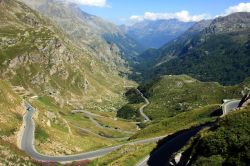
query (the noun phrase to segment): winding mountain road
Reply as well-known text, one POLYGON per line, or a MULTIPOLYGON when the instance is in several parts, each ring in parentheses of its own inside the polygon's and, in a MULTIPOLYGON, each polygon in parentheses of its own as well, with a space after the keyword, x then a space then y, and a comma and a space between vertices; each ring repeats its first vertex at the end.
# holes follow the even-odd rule
POLYGON ((94 151, 86 152, 78 154, 73 155, 61 156, 51 156, 40 154, 36 149, 34 145, 35 140, 34 136, 35 132, 35 123, 33 119, 33 117, 36 111, 29 103, 25 102, 26 112, 23 118, 24 128, 23 127, 23 132, 21 135, 21 149, 23 150, 34 159, 38 161, 42 161, 61 162, 69 162, 81 160, 86 160, 96 158, 102 156, 115 150, 124 145, 135 144, 141 144, 146 143, 155 142, 165 137, 165 136, 158 137, 142 140, 127 143, 111 147, 109 147, 101 149, 94 151))
MULTIPOLYGON (((34 159, 38 161, 42 161, 61 162, 69 162, 81 160, 87 160, 99 157, 109 153, 119 148, 124 145, 135 144, 141 144, 146 143, 155 142, 165 137, 165 136, 158 137, 142 140, 127 143, 115 146, 105 148, 93 151, 80 153, 79 154, 63 156, 52 156, 40 154, 36 149, 34 145, 35 139, 35 123, 33 119, 33 117, 36 111, 29 103, 25 102, 26 112, 23 118, 24 128, 23 127, 23 132, 21 135, 21 149, 23 150, 34 159)), ((231 111, 238 107, 240 101, 238 100, 232 100, 222 105, 223 111, 223 115, 227 114, 231 111)), ((144 115, 145 121, 150 121, 150 119, 143 113, 143 109, 149 104, 149 101, 141 94, 142 96, 145 100, 146 104, 142 106, 140 110, 144 115)), ((141 162, 136 166, 147 166, 148 158, 150 157, 148 157, 141 162)))
POLYGON ((71 111, 74 113, 82 113, 86 115, 92 123, 96 125, 98 127, 102 129, 105 129, 115 131, 121 132, 129 134, 135 134, 135 132, 123 130, 122 129, 114 128, 110 126, 108 126, 108 127, 104 125, 97 121, 95 117, 103 118, 107 118, 87 111, 81 110, 77 110, 79 111, 71 111))
POLYGON ((143 115, 144 119, 144 123, 145 122, 151 121, 149 117, 144 113, 144 108, 148 106, 150 103, 149 101, 143 94, 140 90, 136 89, 141 96, 145 101, 145 104, 142 106, 141 106, 139 110, 142 117, 143 115))

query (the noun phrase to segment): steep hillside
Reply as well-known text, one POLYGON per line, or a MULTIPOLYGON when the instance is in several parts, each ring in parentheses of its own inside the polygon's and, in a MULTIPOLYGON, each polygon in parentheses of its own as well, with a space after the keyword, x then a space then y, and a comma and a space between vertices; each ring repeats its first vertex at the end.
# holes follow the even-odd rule
POLYGON ((0 50, 1 56, 0 63, 1 77, 10 80, 13 85, 23 86, 26 89, 41 95, 50 95, 62 104, 71 103, 75 101, 81 101, 83 105, 87 105, 89 101, 101 103, 107 101, 114 97, 118 99, 123 90, 124 80, 118 76, 118 72, 115 70, 111 70, 105 65, 95 58, 88 52, 77 46, 62 33, 59 29, 55 27, 47 20, 43 18, 38 14, 22 4, 14 1, 7 2, 5 0, 1 2, 1 14, 0 39, 0 50), (111 81, 113 84, 109 85, 111 81))
POLYGON ((23 152, 20 150, 15 146, 14 146, 8 142, 4 141, 1 138, 0 141, 0 161, 1 165, 19 165, 21 162, 23 165, 27 165, 34 166, 39 164, 37 163, 36 163, 29 157, 23 152))
POLYGON ((241 82, 250 75, 249 66, 249 42, 250 44, 249 32, 250 26, 249 13, 235 13, 228 16, 216 18, 207 26, 198 28, 198 29, 203 28, 203 30, 198 33, 194 33, 187 37, 183 36, 165 46, 161 49, 156 61, 149 67, 142 68, 142 78, 146 79, 166 74, 187 74, 203 81, 216 81, 226 85, 235 84, 241 82))
POLYGON ((18 144, 18 132, 21 126, 22 122, 22 116, 24 112, 24 108, 22 106, 22 100, 18 97, 17 93, 16 95, 12 89, 12 88, 8 82, 1 80, 0 81, 0 134, 0 163, 4 165, 11 165, 11 164, 15 165, 21 163, 19 162, 29 165, 27 164, 32 164, 29 157, 28 157, 22 152, 17 148, 18 144))
POLYGON ((191 147, 192 155, 192 159, 190 164, 195 166, 198 165, 248 165, 250 160, 249 151, 250 146, 249 143, 250 142, 249 133, 250 110, 249 107, 242 110, 238 110, 232 113, 221 119, 217 127, 203 132, 196 138, 191 147))
POLYGON ((0 115, 1 113, 0 122, 0 135, 3 140, 14 144, 17 145, 17 140, 16 142, 17 137, 17 133, 22 123, 22 115, 24 114, 24 110, 22 106, 22 101, 13 91, 10 85, 6 81, 0 80, 0 108, 1 110, 0 115))
POLYGON ((34 3, 34 2, 27 0, 21 0, 32 7, 51 19, 58 25, 73 39, 82 47, 82 46, 89 51, 99 59, 105 62, 110 66, 115 67, 124 72, 126 64, 126 60, 131 62, 134 57, 135 57, 142 51, 142 47, 136 42, 131 38, 123 33, 117 26, 96 16, 83 12, 77 5, 69 3, 64 3, 59 1, 53 0, 41 0, 34 3))
POLYGON ((169 20, 160 20, 152 21, 148 20, 136 23, 132 25, 128 26, 124 25, 120 28, 127 34, 138 42, 146 48, 158 48, 162 46, 168 42, 176 38, 184 32, 194 24, 193 22, 183 22, 173 19, 169 20))
POLYGON ((165 63, 177 57, 175 56, 179 54, 180 54, 182 50, 181 49, 185 44, 189 42, 192 37, 198 34, 211 23, 212 20, 204 20, 193 24, 190 28, 175 39, 167 43, 160 48, 158 49, 149 49, 145 51, 137 57, 137 62, 138 62, 134 67, 133 74, 130 75, 131 78, 139 82, 150 81, 150 79, 158 77, 150 70, 154 70, 155 66, 165 63))
MULTIPOLYGON (((40 152, 53 155, 66 154, 70 154, 111 145, 116 144, 136 131, 136 125, 119 119, 114 119, 116 109, 121 107, 126 101, 123 97, 125 86, 133 85, 135 84, 119 76, 119 72, 111 67, 104 64, 89 52, 82 48, 69 38, 58 27, 35 11, 31 9, 22 3, 14 0, 1 0, 0 5, 0 78, 4 80, 8 80, 17 94, 21 95, 35 107, 38 111, 35 120, 37 125, 36 132, 36 147, 40 152), (74 114, 73 110, 81 110, 98 113, 102 112, 102 118, 98 117, 92 118, 83 113, 74 114), (125 134, 123 130, 131 131, 125 134), (87 130, 85 126, 91 126, 87 130), (96 119, 93 123, 92 119, 96 119)), ((2 94, 1 97, 4 105, 1 104, 1 114, 6 114, 1 121, 4 128, 0 134, 4 137, 13 134, 17 129, 22 119, 22 114, 14 111, 22 111, 20 101, 12 99, 10 104, 2 94), (13 107, 12 114, 9 108, 11 105, 13 107), (8 121, 12 123, 5 123, 8 121)), ((7 95, 7 99, 12 96, 7 95)))

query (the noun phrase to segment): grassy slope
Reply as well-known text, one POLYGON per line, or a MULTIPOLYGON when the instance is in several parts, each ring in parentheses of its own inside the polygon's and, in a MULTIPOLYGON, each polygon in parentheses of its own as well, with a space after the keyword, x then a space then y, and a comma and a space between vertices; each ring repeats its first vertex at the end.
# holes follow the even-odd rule
POLYGON ((164 120, 158 121, 154 121, 136 134, 130 139, 146 138, 160 136, 169 134, 174 133, 180 130, 187 129, 193 126, 195 126, 203 123, 208 122, 215 120, 215 117, 210 117, 210 115, 214 110, 218 109, 219 105, 210 105, 203 107, 199 108, 186 112, 181 113, 173 117, 165 118, 164 120))
MULTIPOLYGON (((219 105, 211 105, 205 107, 186 112, 179 114, 174 117, 166 119, 162 121, 155 121, 150 125, 145 128, 134 135, 131 139, 139 139, 160 136, 170 134, 176 132, 180 130, 189 128, 196 125, 207 122, 214 121, 216 117, 210 117, 210 115, 219 105)), ((130 146, 132 145, 122 147, 114 152, 104 156, 99 159, 94 160, 90 165, 120 165, 124 166, 128 165, 133 165, 137 163, 150 153, 155 146, 155 144, 151 144, 147 145, 142 145, 130 146)))
POLYGON ((201 82, 188 76, 184 75, 180 75, 178 76, 164 76, 159 79, 146 87, 146 95, 151 103, 145 110, 147 115, 154 120, 158 120, 177 115, 177 114, 197 108, 212 104, 220 104, 222 101, 222 99, 231 98, 241 98, 241 90, 238 86, 224 87, 217 83, 213 82, 201 82))
POLYGON ((83 105, 89 109, 96 109, 95 107, 106 110, 112 107, 119 107, 123 101, 122 94, 124 90, 124 83, 127 79, 122 79, 115 70, 111 71, 109 67, 93 57, 90 53, 79 47, 69 39, 64 34, 59 28, 55 27, 52 23, 24 5, 13 0, 11 1, 3 0, 0 6, 2 16, 0 20, 1 24, 0 29, 0 49, 1 77, 10 80, 12 84, 24 87, 37 94, 53 94, 53 97, 60 101, 59 104, 64 104, 67 102, 77 107, 83 105))
POLYGON ((95 160, 88 165, 89 166, 105 166, 103 165, 112 166, 129 166, 137 164, 140 160, 144 159, 144 157, 152 151, 155 146, 155 144, 147 144, 145 145, 129 145, 123 146, 117 150, 113 152, 95 160))
MULTIPOLYGON (((101 128, 97 126, 83 113, 71 113, 72 107, 66 107, 60 108, 56 102, 52 99, 48 97, 39 97, 38 99, 32 100, 32 105, 38 109, 39 113, 36 119, 36 123, 39 127, 36 136, 36 146, 38 150, 44 153, 53 155, 64 154, 78 153, 83 151, 87 151, 113 145, 122 142, 118 140, 112 140, 112 138, 121 138, 130 136, 132 134, 123 133, 122 131, 118 131, 112 130, 108 128, 101 128), (86 129, 96 134, 101 135, 108 138, 102 138, 82 130, 78 129, 77 126, 83 129, 86 129)), ((136 132, 136 128, 135 124, 124 121, 119 119, 115 120, 112 116, 108 117, 92 117, 104 126, 111 126, 114 128, 118 128, 127 131, 136 132)))
POLYGON ((32 166, 33 165, 37 165, 33 162, 32 162, 31 158, 25 155, 25 153, 21 151, 15 146, 14 146, 8 142, 4 141, 1 138, 0 140, 0 164, 3 165, 20 165, 21 162, 23 166, 24 165, 28 165, 32 166))
POLYGON ((197 157, 193 163, 193 165, 241 165, 241 166, 245 165, 249 165, 250 157, 249 153, 250 143, 249 145, 250 139, 250 135, 249 131, 250 123, 249 125, 250 117, 250 109, 249 107, 242 110, 231 113, 222 119, 219 123, 219 127, 213 130, 206 131, 201 133, 201 137, 199 143, 194 149, 194 153, 197 157))
POLYGON ((22 115, 24 112, 24 110, 21 103, 21 99, 13 92, 9 84, 9 83, 6 82, 2 80, 0 80, 0 116, 0 136, 12 137, 19 129, 20 125, 21 127, 22 119, 22 115))
POLYGON ((146 127, 133 136, 132 139, 152 137, 171 133, 196 125, 215 119, 210 117, 210 113, 216 109, 218 109, 223 99, 237 98, 241 98, 242 96, 241 92, 249 89, 249 78, 242 83, 236 86, 221 86, 220 84, 212 82, 201 82, 190 77, 185 75, 180 75, 178 76, 165 76, 158 80, 141 88, 148 97, 150 104, 149 106, 145 108, 145 112, 153 121, 147 124, 146 127))
MULTIPOLYGON (((38 110, 38 115, 36 119, 38 126, 36 134, 38 150, 48 153, 53 154, 73 153, 86 150, 95 149, 100 147, 107 146, 117 143, 116 141, 102 139, 98 137, 94 137, 90 134, 78 130, 66 123, 80 124, 80 127, 93 126, 90 130, 97 133, 103 133, 112 137, 118 137, 129 136, 120 132, 106 130, 97 128, 89 119, 80 118, 71 114, 71 110, 82 108, 85 110, 99 112, 113 112, 122 105, 125 101, 122 95, 125 90, 124 85, 132 85, 129 81, 120 77, 116 71, 111 71, 108 66, 93 57, 90 53, 79 47, 72 41, 58 28, 54 26, 51 22, 40 15, 23 4, 14 0, 3 0, 0 4, 0 74, 0 78, 9 80, 11 84, 19 87, 23 87, 33 95, 39 95, 38 100, 33 100, 32 103, 38 110)), ((1 135, 8 135, 16 131, 12 126, 18 126, 17 123, 22 119, 19 113, 14 113, 4 117, 4 121, 9 120, 14 124, 3 123, 5 130, 1 131, 1 135)), ((1 105, 3 108, 1 114, 8 110, 7 106, 1 105)), ((134 124, 127 123, 127 127, 135 129, 134 124)), ((115 125, 120 126, 118 120, 115 125)), ((3 97, 2 101, 7 104, 3 97)), ((122 124, 127 122, 121 121, 122 124)), ((13 106, 15 106, 14 99, 13 106)))
POLYGON ((22 115, 24 112, 24 108, 22 107, 21 100, 12 90, 11 87, 8 82, 1 80, 0 81, 0 164, 7 165, 12 165, 10 164, 16 165, 22 163, 26 165, 32 164, 32 163, 29 157, 28 157, 22 152, 17 148, 17 143, 16 139, 17 137, 17 133, 22 123, 22 115))

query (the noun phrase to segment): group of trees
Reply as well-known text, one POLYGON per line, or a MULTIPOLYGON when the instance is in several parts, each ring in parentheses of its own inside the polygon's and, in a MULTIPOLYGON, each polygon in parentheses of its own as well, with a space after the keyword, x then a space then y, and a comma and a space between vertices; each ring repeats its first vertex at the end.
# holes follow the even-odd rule
POLYGON ((133 88, 131 89, 129 89, 125 94, 126 99, 127 97, 128 102, 129 103, 125 105, 117 111, 117 117, 125 119, 134 120, 139 120, 141 115, 140 115, 139 111, 140 103, 143 103, 144 101, 143 97, 141 95, 137 89, 133 88))

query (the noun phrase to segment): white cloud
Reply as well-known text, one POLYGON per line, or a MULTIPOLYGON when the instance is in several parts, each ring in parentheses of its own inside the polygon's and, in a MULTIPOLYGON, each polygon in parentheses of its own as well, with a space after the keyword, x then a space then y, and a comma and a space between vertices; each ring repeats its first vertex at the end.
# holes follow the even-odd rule
POLYGON ((225 15, 226 15, 237 12, 250 12, 250 3, 239 3, 238 5, 229 7, 229 8, 225 10, 225 15))
POLYGON ((66 2, 70 2, 83 5, 91 6, 102 7, 106 7, 108 6, 106 0, 65 0, 66 2))
POLYGON ((188 11, 184 10, 179 12, 173 13, 159 13, 147 12, 142 16, 134 15, 130 17, 130 20, 134 22, 139 22, 145 20, 158 20, 162 19, 167 20, 172 19, 176 19, 183 22, 188 22, 192 21, 196 22, 210 17, 206 14, 194 15, 190 15, 188 11))

